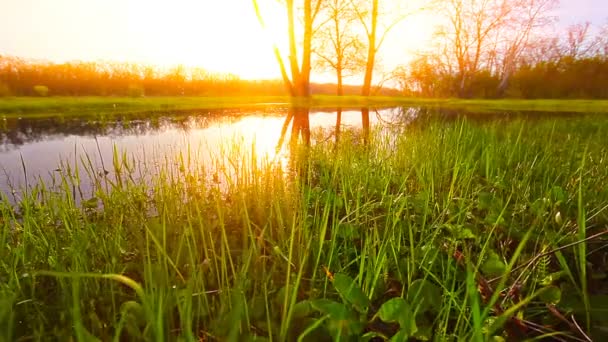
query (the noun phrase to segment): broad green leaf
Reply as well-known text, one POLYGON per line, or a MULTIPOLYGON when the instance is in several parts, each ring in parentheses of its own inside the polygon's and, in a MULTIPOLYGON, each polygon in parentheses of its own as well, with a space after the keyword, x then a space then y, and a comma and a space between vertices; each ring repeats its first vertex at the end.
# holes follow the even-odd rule
POLYGON ((312 312, 313 308, 311 302, 308 300, 304 300, 295 304, 294 309, 293 307, 292 317, 296 319, 305 317, 309 316, 312 312))
POLYGON ((499 256, 493 253, 484 263, 481 267, 482 272, 489 277, 497 277, 503 275, 506 269, 506 266, 499 256))
POLYGON ((553 186, 551 190, 551 196, 553 200, 557 203, 566 201, 567 199, 567 194, 562 187, 558 186, 553 186))
POLYGON ((555 282, 568 274, 566 271, 560 271, 549 274, 540 281, 540 285, 547 286, 552 284, 555 282))
POLYGON ((313 308, 329 316, 329 319, 327 323, 327 328, 334 339, 335 340, 352 336, 359 335, 363 332, 364 326, 359 320, 358 315, 350 309, 347 305, 324 299, 320 299, 311 302, 313 308))
POLYGON ((463 228, 463 229, 459 231, 459 233, 458 238, 463 239, 476 239, 477 237, 472 231, 471 229, 467 228, 463 228))
POLYGON ((378 312, 378 315, 381 320, 388 323, 398 322, 399 318, 404 314, 410 314, 411 312, 410 308, 406 301, 402 298, 396 297, 398 298, 393 298, 384 303, 380 308, 378 312))
POLYGON ((389 323, 398 322, 402 330, 406 332, 409 337, 417 331, 415 316, 411 309, 409 304, 402 298, 393 298, 383 304, 379 310, 378 315, 382 321, 389 323))
POLYGON ((367 313, 370 305, 370 302, 368 298, 358 286, 354 280, 348 276, 344 274, 339 273, 334 275, 333 285, 344 301, 352 305, 355 309, 361 313, 367 313))
POLYGON ((425 279, 418 279, 413 282, 408 289, 407 294, 407 300, 412 306, 417 314, 423 313, 429 311, 436 311, 441 308, 442 300, 442 290, 436 285, 425 279))
POLYGON ((544 303, 549 304, 558 304, 561 300, 561 290, 556 286, 548 286, 546 291, 542 292, 539 297, 544 303))
POLYGON ((404 342, 408 341, 409 336, 406 330, 401 330, 395 334, 389 341, 394 342, 404 342))
POLYGON ((334 320, 330 319, 327 325, 327 328, 335 341, 346 340, 350 337, 358 337, 363 333, 364 329, 364 324, 357 320, 347 319, 349 320, 334 320))
POLYGON ((412 311, 409 304, 402 298, 393 298, 381 305, 378 315, 383 322, 390 323, 398 323, 402 330, 406 332, 408 336, 413 334, 417 330, 416 325, 416 317, 412 311))
POLYGON ((344 304, 325 299, 319 299, 311 302, 312 307, 317 310, 329 316, 333 320, 347 320, 352 319, 356 320, 357 316, 355 314, 349 307, 344 304))
POLYGON ((462 225, 459 225, 445 224, 445 226, 456 239, 476 239, 477 237, 470 228, 467 228, 462 225))

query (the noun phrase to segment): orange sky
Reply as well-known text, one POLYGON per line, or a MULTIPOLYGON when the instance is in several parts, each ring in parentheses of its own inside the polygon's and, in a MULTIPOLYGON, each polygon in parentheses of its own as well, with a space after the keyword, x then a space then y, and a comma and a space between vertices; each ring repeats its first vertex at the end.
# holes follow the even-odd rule
MULTIPOLYGON (((244 78, 279 78, 280 74, 271 49, 271 42, 276 41, 281 47, 286 45, 284 30, 285 19, 284 12, 276 0, 259 0, 269 27, 268 33, 262 30, 255 16, 251 0, 10 0, 0 0, 0 53, 31 58, 41 58, 57 61, 82 60, 88 61, 103 60, 140 62, 150 64, 200 66, 212 71, 236 74, 244 78)), ((411 17, 396 28, 388 38, 380 54, 382 62, 389 70, 399 64, 406 62, 413 52, 424 47, 432 32, 432 13, 421 16, 411 17)), ((564 10, 561 15, 571 19, 576 7, 580 15, 608 15, 607 0, 580 0, 573 11, 564 10), (585 6, 595 8, 591 11, 584 12, 585 6)), ((394 5, 403 4, 406 0, 388 0, 394 5)), ((562 2, 575 4, 575 0, 562 2)))

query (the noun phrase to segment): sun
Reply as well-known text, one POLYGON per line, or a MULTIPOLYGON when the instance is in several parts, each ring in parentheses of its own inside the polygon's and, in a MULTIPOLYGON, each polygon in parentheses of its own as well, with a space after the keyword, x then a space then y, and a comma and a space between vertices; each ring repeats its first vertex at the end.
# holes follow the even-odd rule
POLYGON ((260 4, 266 25, 266 30, 259 23, 251 0, 179 0, 170 2, 162 1, 137 0, 128 2, 129 20, 129 31, 136 45, 140 59, 146 62, 168 65, 182 64, 190 66, 199 66, 214 72, 234 74, 245 79, 263 79, 280 78, 280 72, 272 48, 273 44, 277 44, 283 50, 287 43, 285 31, 286 23, 283 6, 275 1, 261 0, 260 4))

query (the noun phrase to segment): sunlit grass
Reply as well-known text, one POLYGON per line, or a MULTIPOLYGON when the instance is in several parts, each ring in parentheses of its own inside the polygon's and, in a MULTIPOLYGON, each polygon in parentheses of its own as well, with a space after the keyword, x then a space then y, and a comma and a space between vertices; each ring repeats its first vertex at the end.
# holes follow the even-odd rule
POLYGON ((274 105, 287 105, 291 103, 314 108, 359 108, 363 106, 393 107, 398 106, 423 106, 457 110, 466 110, 483 113, 494 113, 498 111, 521 111, 591 113, 608 113, 608 100, 522 100, 510 99, 488 100, 438 99, 415 98, 392 96, 345 96, 317 95, 310 98, 290 98, 286 96, 240 96, 212 97, 144 97, 138 98, 114 97, 16 97, 0 98, 0 121, 3 117, 18 117, 79 116, 147 113, 181 111, 230 108, 253 108, 274 105))
POLYGON ((105 167, 112 170, 108 176, 98 173, 86 159, 64 170, 55 188, 42 183, 30 189, 14 208, 6 197, 0 204, 0 336, 8 341, 21 339, 136 340, 360 340, 370 338, 457 340, 485 340, 498 336, 517 340, 534 335, 584 339, 576 324, 602 338, 601 326, 605 318, 605 241, 602 237, 580 242, 608 229, 608 123, 584 119, 477 123, 460 120, 449 122, 422 119, 393 134, 375 133, 369 146, 362 144, 360 131, 345 131, 337 148, 331 139, 321 139, 309 149, 298 148, 286 164, 263 159, 252 147, 228 144, 209 163, 183 156, 138 172, 130 158, 117 151, 105 167), (73 200, 84 174, 94 180, 94 195, 81 202, 73 200), (155 174, 144 183, 136 172, 155 174))

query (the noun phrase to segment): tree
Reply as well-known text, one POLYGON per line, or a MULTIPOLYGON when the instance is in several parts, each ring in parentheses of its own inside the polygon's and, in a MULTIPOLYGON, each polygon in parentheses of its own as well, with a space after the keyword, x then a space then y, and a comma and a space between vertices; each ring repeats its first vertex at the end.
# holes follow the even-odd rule
POLYGON ((605 24, 600 28, 600 31, 597 37, 599 52, 604 58, 608 58, 608 19, 605 24))
POLYGON ((457 92, 460 97, 469 96, 469 86, 472 78, 479 69, 483 59, 483 53, 488 51, 488 41, 496 35, 498 29, 506 20, 511 11, 508 0, 438 0, 434 2, 437 13, 443 16, 446 21, 436 33, 436 37, 443 46, 448 63, 454 62, 457 76, 457 92))
MULTIPOLYGON (((377 54, 389 32, 401 21, 405 18, 406 14, 401 13, 393 20, 387 20, 388 25, 379 27, 379 18, 381 14, 379 0, 364 1, 360 0, 359 1, 351 0, 357 16, 357 18, 363 27, 367 45, 367 54, 365 64, 365 69, 361 94, 363 96, 370 96, 371 92, 373 74, 376 64, 377 54)), ((368 144, 370 131, 369 108, 367 107, 361 108, 362 126, 364 134, 364 142, 368 144)))
POLYGON ((593 39, 589 34, 589 30, 591 23, 587 21, 587 22, 570 25, 566 30, 565 41, 563 42, 562 53, 562 57, 568 57, 574 59, 578 59, 593 56, 601 53, 601 44, 602 46, 601 37, 601 31, 597 38, 593 39))
POLYGON ((516 0, 513 4, 513 8, 511 14, 502 29, 506 31, 505 38, 497 42, 498 48, 494 54, 503 57, 498 59, 498 73, 500 77, 500 82, 497 91, 499 96, 504 95, 509 84, 510 79, 515 71, 523 53, 528 46, 531 38, 537 29, 545 27, 553 22, 555 19, 548 14, 558 6, 558 0, 516 0))
MULTIPOLYGON (((334 72, 336 76, 337 87, 336 88, 336 95, 341 96, 344 94, 343 83, 344 76, 351 76, 361 69, 364 62, 361 57, 363 53, 363 46, 358 35, 354 32, 353 27, 357 20, 355 9, 350 0, 326 0, 321 7, 322 23, 317 29, 318 35, 314 49, 314 53, 317 58, 316 66, 321 70, 334 72)), ((342 113, 342 108, 336 108, 336 127, 335 131, 336 141, 339 141, 342 113)))
MULTIPOLYGON (((291 79, 288 73, 280 51, 276 43, 273 47, 274 53, 281 71, 283 81, 292 98, 297 97, 310 98, 310 80, 312 53, 312 42, 314 33, 314 24, 321 7, 322 0, 303 0, 303 13, 300 21, 302 25, 302 46, 301 50, 302 56, 302 64, 300 65, 298 61, 298 41, 296 37, 296 4, 294 0, 286 0, 285 5, 288 22, 287 30, 289 45, 289 64, 291 75, 291 79)), ((308 118, 308 109, 293 103, 282 129, 281 137, 285 135, 288 127, 293 118, 292 135, 292 139, 297 138, 298 134, 302 136, 306 144, 310 144, 310 134, 308 118)), ((259 21, 262 27, 266 26, 257 0, 252 0, 259 21)), ((281 138, 277 148, 280 148, 283 139, 281 138)))
POLYGON ((365 68, 361 95, 368 96, 371 94, 373 75, 377 60, 377 55, 387 36, 391 30, 409 14, 402 9, 391 11, 398 14, 392 18, 384 11, 381 10, 381 3, 377 0, 350 0, 358 20, 363 28, 366 46, 367 50, 365 62, 365 68), (382 21, 386 24, 381 25, 380 17, 386 19, 382 21))
POLYGON ((321 14, 324 21, 317 30, 318 34, 314 50, 314 54, 318 57, 316 65, 320 70, 335 72, 337 85, 336 95, 343 96, 343 78, 346 76, 351 76, 362 68, 364 62, 361 56, 364 52, 363 46, 358 35, 354 32, 353 27, 357 19, 356 13, 353 4, 350 0, 324 0, 321 9, 321 14))
POLYGON ((434 36, 443 47, 443 62, 454 65, 457 82, 456 87, 459 97, 468 97, 472 95, 471 85, 476 74, 484 69, 501 76, 501 81, 499 88, 504 90, 519 58, 536 30, 540 29, 552 21, 548 14, 558 3, 554 0, 435 0, 433 6, 436 12, 443 16, 444 22, 434 36))
MULTIPOLYGON (((308 97, 310 94, 310 82, 312 43, 314 31, 313 26, 322 4, 323 0, 302 0, 303 4, 303 14, 301 18, 303 33, 301 39, 302 43, 301 54, 301 66, 298 61, 298 41, 296 37, 296 4, 294 0, 286 0, 285 5, 288 22, 287 32, 289 40, 289 56, 288 56, 291 78, 287 72, 286 66, 278 46, 274 45, 274 53, 280 68, 283 80, 290 94, 294 97, 308 97)), ((265 22, 259 6, 258 0, 252 0, 260 24, 265 28, 265 22)))

